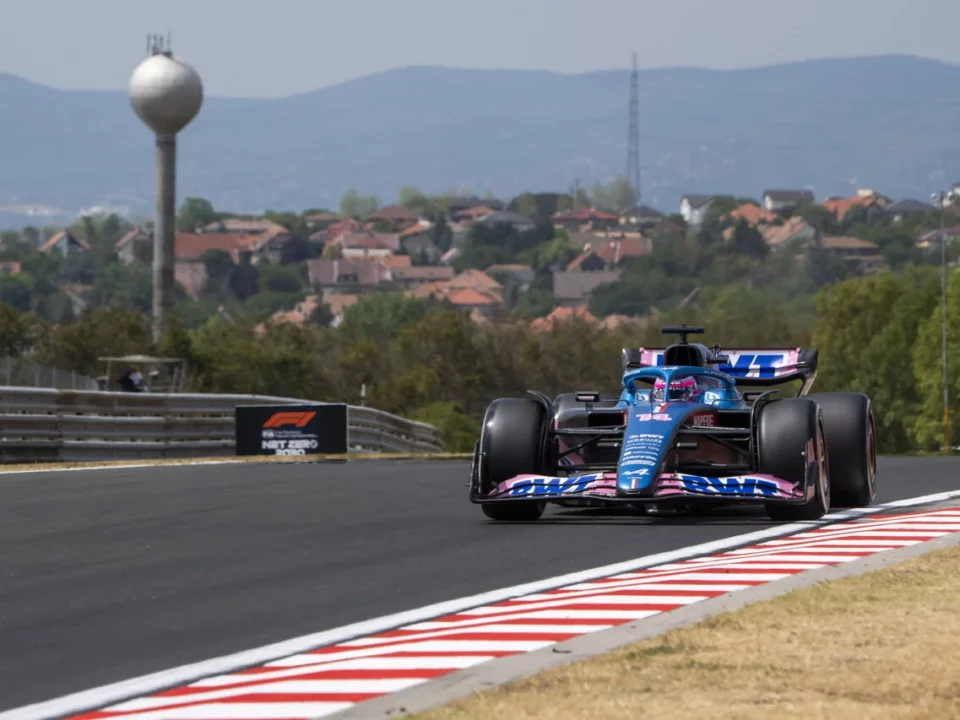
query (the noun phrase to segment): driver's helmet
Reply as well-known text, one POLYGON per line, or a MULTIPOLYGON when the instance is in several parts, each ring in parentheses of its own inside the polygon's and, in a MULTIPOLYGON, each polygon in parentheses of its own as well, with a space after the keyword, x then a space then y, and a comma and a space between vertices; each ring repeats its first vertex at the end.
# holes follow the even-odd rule
POLYGON ((671 380, 669 384, 669 391, 665 393, 666 385, 663 379, 659 378, 655 381, 653 390, 651 393, 651 399, 655 401, 687 401, 694 400, 700 392, 695 378, 690 376, 677 380, 671 380))

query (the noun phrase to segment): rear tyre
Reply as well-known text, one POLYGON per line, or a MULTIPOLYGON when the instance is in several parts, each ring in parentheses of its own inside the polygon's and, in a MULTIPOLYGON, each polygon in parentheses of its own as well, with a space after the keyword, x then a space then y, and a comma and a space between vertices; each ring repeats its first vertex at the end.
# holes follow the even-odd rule
POLYGON ((814 493, 810 500, 801 505, 790 505, 770 502, 764 506, 768 516, 775 521, 792 521, 815 520, 824 516, 830 509, 830 473, 828 468, 822 420, 817 403, 807 398, 791 398, 773 402, 763 408, 760 414, 757 438, 760 461, 759 471, 806 487, 808 478, 808 462, 813 459, 820 460, 817 471, 810 479, 814 485, 814 493))
POLYGON ((861 393, 846 392, 816 394, 807 396, 819 405, 825 431, 827 452, 831 474, 834 504, 839 507, 866 507, 873 503, 876 493, 876 456, 875 425, 871 402, 868 396, 861 393))
MULTIPOLYGON (((490 405, 486 413, 480 439, 480 451, 479 482, 481 494, 488 494, 500 483, 512 477, 524 474, 543 474, 548 466, 547 434, 549 429, 549 419, 544 405, 530 399, 507 398, 496 400, 490 405)), ((547 503, 525 500, 513 502, 507 501, 482 503, 481 508, 485 515, 492 520, 511 522, 534 521, 540 518, 547 503)))

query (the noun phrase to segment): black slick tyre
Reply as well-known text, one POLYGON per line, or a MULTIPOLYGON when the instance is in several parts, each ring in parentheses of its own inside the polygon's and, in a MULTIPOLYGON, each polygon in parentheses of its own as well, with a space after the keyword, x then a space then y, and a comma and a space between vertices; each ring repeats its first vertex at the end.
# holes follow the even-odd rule
POLYGON ((815 489, 812 496, 805 504, 797 505, 770 502, 765 505, 766 514, 775 521, 799 521, 820 519, 829 511, 831 499, 830 476, 822 421, 817 403, 807 398, 790 398, 773 402, 763 408, 758 421, 757 438, 760 464, 759 471, 805 487, 809 481, 815 489), (809 473, 808 463, 815 459, 819 460, 816 472, 809 473))
POLYGON ((825 430, 827 451, 831 473, 834 505, 838 507, 866 507, 873 504, 876 493, 876 450, 875 423, 870 399, 866 394, 852 392, 812 394, 808 397, 819 405, 825 430))
MULTIPOLYGON (((520 398, 497 399, 490 405, 485 415, 480 441, 479 487, 481 494, 488 494, 500 483, 512 477, 524 474, 543 474, 549 462, 547 443, 549 424, 546 408, 532 399, 520 398)), ((481 503, 481 508, 485 515, 492 520, 510 522, 534 521, 540 518, 545 509, 546 503, 527 500, 481 503)))

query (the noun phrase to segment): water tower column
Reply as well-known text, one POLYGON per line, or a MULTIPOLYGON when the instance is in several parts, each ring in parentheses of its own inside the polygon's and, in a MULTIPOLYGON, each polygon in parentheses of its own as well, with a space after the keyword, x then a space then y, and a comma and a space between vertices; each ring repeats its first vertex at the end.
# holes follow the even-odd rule
POLYGON ((154 342, 159 342, 167 326, 167 318, 173 314, 175 268, 176 178, 176 136, 172 134, 158 134, 156 138, 156 217, 154 235, 153 284, 153 330, 154 342))
POLYGON ((136 68, 130 79, 129 90, 131 104, 138 117, 156 133, 156 213, 154 228, 153 292, 153 342, 159 342, 165 332, 173 306, 175 251, 175 236, 176 134, 194 119, 200 110, 203 98, 202 84, 198 75, 189 65, 175 58, 159 37, 153 36, 148 41, 149 57, 136 68))

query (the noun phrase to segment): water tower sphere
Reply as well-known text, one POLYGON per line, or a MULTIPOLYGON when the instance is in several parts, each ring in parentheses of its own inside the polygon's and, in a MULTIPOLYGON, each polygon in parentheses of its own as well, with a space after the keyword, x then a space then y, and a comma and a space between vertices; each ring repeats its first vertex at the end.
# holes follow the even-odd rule
POLYGON ((203 99, 203 88, 198 74, 187 64, 165 54, 156 54, 146 59, 134 70, 129 83, 129 93, 132 107, 138 116, 158 135, 172 135, 177 133, 193 120, 199 112, 203 99))

